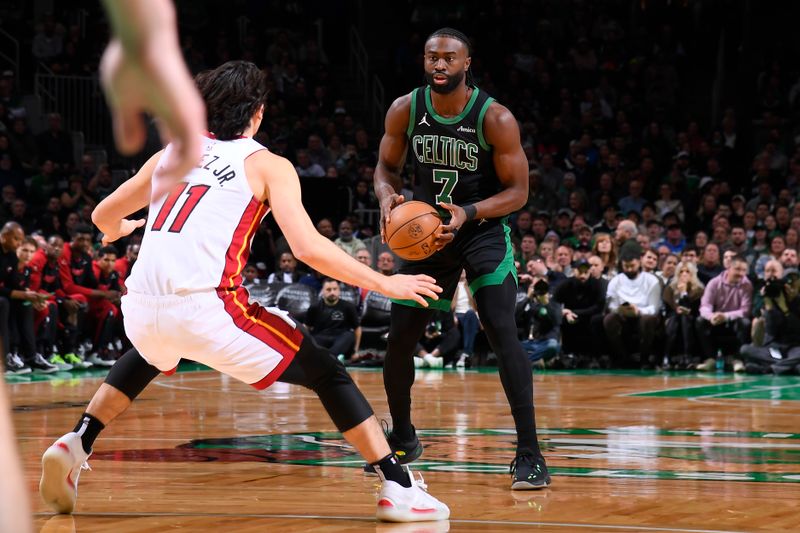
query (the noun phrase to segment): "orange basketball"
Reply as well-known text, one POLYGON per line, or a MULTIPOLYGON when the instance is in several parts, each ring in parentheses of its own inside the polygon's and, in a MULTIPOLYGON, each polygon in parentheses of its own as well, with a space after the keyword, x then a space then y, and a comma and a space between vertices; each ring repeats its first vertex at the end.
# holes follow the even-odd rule
POLYGON ((433 244, 435 237, 435 233, 442 224, 441 218, 433 207, 425 202, 417 201, 409 201, 401 204, 392 210, 390 221, 385 228, 387 243, 394 253, 406 260, 420 260, 432 255, 435 251, 433 244))

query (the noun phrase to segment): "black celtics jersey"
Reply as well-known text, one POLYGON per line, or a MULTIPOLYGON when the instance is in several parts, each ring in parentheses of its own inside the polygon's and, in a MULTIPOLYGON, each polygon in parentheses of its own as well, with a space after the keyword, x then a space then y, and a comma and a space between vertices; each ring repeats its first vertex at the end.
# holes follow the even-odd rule
POLYGON ((438 206, 439 201, 459 205, 471 204, 497 194, 501 189, 492 160, 492 147, 487 144, 483 132, 483 119, 488 107, 495 100, 475 86, 464 109, 457 117, 443 118, 435 112, 431 101, 430 86, 416 88, 412 93, 408 132, 410 156, 416 160, 414 199, 438 206))

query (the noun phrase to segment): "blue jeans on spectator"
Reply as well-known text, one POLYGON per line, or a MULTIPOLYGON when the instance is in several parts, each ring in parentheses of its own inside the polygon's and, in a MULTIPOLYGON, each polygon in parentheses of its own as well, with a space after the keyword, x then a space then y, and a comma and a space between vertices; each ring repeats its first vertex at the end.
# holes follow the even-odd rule
POLYGON ((480 325, 478 317, 474 311, 470 309, 465 313, 459 313, 456 316, 462 329, 463 352, 470 356, 472 356, 474 352, 474 347, 475 339, 479 331, 480 325))
POLYGON ((522 346, 531 362, 535 362, 541 359, 548 360, 556 356, 560 351, 560 344, 557 339, 549 338, 550 339, 530 340, 526 340, 522 341, 522 346))

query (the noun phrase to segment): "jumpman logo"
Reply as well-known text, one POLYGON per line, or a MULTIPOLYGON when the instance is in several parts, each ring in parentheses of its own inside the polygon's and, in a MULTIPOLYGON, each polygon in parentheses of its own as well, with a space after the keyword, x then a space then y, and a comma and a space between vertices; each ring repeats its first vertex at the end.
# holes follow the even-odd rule
POLYGON ((430 127, 430 125, 427 121, 427 112, 425 112, 424 116, 418 124, 419 125, 425 124, 426 125, 430 127))

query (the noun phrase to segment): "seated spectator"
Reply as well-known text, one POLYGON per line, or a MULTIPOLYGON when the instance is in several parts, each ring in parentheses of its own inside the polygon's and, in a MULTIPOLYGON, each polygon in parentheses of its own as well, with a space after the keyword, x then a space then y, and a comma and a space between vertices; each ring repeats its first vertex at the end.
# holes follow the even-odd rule
POLYGON ((518 259, 521 264, 526 264, 533 256, 537 254, 537 243, 533 233, 526 233, 522 238, 520 242, 518 259))
POLYGON ((662 369, 667 370, 674 367, 679 368, 695 368, 699 360, 692 355, 696 353, 695 346, 695 322, 699 314, 699 309, 704 287, 703 283, 698 279, 696 266, 690 262, 677 264, 677 273, 666 287, 663 294, 664 303, 667 311, 666 325, 666 345, 662 369), (682 350, 676 353, 679 339, 682 343, 682 350))
POLYGON ((56 172, 70 173, 74 166, 74 162, 73 145, 71 135, 62 129, 62 119, 60 114, 51 112, 48 116, 48 129, 44 131, 37 136, 37 141, 39 148, 40 160, 51 160, 55 167, 56 172))
POLYGON ((414 356, 414 366, 418 368, 441 368, 446 364, 455 363, 456 354, 461 343, 461 335, 455 323, 453 312, 439 310, 434 312, 426 327, 422 336, 418 342, 414 356))
POLYGON ((635 222, 626 219, 621 221, 617 226, 614 236, 619 252, 620 256, 622 256, 624 251, 628 249, 632 250, 637 256, 641 256, 641 247, 636 240, 638 233, 638 228, 635 222))
POLYGON ((778 375, 797 371, 800 364, 800 299, 794 286, 785 279, 770 279, 763 288, 764 305, 765 335, 763 345, 748 344, 741 346, 741 355, 747 361, 746 370, 751 373, 763 373, 771 371, 778 375))
POLYGON ((353 224, 348 220, 343 220, 339 225, 339 237, 333 242, 339 247, 353 257, 355 257, 356 251, 367 248, 364 242, 353 236, 353 224))
POLYGON ((475 340, 480 328, 480 324, 476 305, 468 283, 466 277, 466 272, 462 270, 459 282, 453 297, 453 309, 457 323, 461 331, 462 346, 462 350, 458 358, 455 362, 455 367, 465 367, 470 366, 474 351, 475 340))
POLYGON ((33 176, 30 180, 30 184, 28 188, 28 198, 37 204, 41 204, 48 198, 56 193, 58 178, 56 174, 56 169, 54 163, 49 159, 45 159, 40 166, 39 173, 33 176))
POLYGON ((671 282, 676 272, 676 268, 679 263, 678 257, 674 254, 668 253, 661 260, 661 269, 656 274, 656 275, 665 287, 671 282))
MULTIPOLYGON (((573 266, 573 277, 566 280, 554 292, 554 300, 563 306, 562 312, 564 320, 561 324, 562 341, 564 353, 573 354, 584 357, 597 354, 592 341, 593 336, 592 321, 601 319, 605 304, 605 287, 600 278, 592 275, 592 266, 591 259, 594 258, 597 267, 602 265, 599 257, 593 256, 589 259, 578 259, 573 266)), ((602 272, 601 268, 596 268, 595 272, 602 272)))
POLYGON ((543 257, 539 256, 534 256, 526 265, 526 273, 519 276, 519 283, 528 287, 534 283, 538 279, 545 279, 548 283, 551 291, 555 291, 567 278, 563 273, 549 268, 548 267, 543 257))
POLYGON ((131 243, 126 246, 126 252, 124 256, 116 260, 114 267, 119 276, 120 285, 124 288, 125 281, 130 274, 133 266, 138 258, 138 254, 140 249, 140 244, 131 243))
POLYGON ((641 263, 642 271, 648 273, 655 275, 657 270, 658 264, 658 254, 653 250, 648 248, 643 251, 641 258, 641 263))
POLYGON ((733 225, 731 229, 730 243, 729 248, 737 254, 746 255, 749 249, 747 235, 743 226, 739 225, 733 225))
POLYGON ((48 295, 48 302, 55 301, 56 305, 55 309, 51 309, 51 315, 59 329, 56 342, 62 361, 74 368, 87 368, 93 364, 86 361, 77 354, 80 334, 79 326, 85 322, 84 317, 88 308, 84 298, 80 301, 67 295, 63 289, 59 272, 59 261, 64 249, 64 240, 58 235, 51 235, 47 240, 45 247, 37 250, 29 264, 32 268, 31 283, 31 289, 48 295))
MULTIPOLYGON (((59 261, 59 275, 62 288, 66 296, 85 304, 89 304, 94 301, 94 309, 111 309, 100 301, 104 300, 111 304, 119 301, 120 293, 119 289, 100 288, 95 274, 91 256, 88 252, 91 250, 92 232, 91 226, 79 225, 75 227, 74 234, 70 243, 65 244, 59 261)), ((111 357, 101 358, 99 352, 95 351, 88 360, 94 364, 102 366, 112 366, 114 361, 111 357)), ((94 338, 95 342, 100 330, 96 328, 94 338)), ((94 349, 99 350, 98 346, 94 344, 94 349)))
POLYGON ((386 276, 390 276, 396 273, 394 255, 390 252, 383 252, 379 254, 377 264, 377 270, 386 276))
POLYGON ((293 283, 298 283, 303 275, 303 273, 297 270, 297 262, 294 256, 291 252, 283 252, 279 259, 278 271, 272 273, 268 276, 267 283, 271 284, 277 282, 290 284, 293 283))
POLYGON ((35 220, 28 210, 28 206, 26 201, 18 198, 13 201, 11 205, 11 211, 8 220, 15 222, 21 226, 24 232, 31 233, 35 228, 35 220))
POLYGON ((666 239, 657 244, 667 246, 671 253, 680 254, 686 245, 686 240, 682 232, 681 226, 678 224, 672 224, 667 227, 666 239))
POLYGON ((372 261, 372 257, 368 249, 364 249, 358 251, 355 256, 355 259, 360 262, 373 269, 372 261))
POLYGON ((242 271, 242 287, 248 288, 260 285, 261 281, 258 277, 258 269, 253 263, 249 263, 245 265, 242 271))
POLYGON ((631 249, 621 257, 622 272, 609 281, 607 292, 608 311, 603 320, 604 329, 611 348, 613 357, 628 365, 632 364, 633 360, 629 339, 632 333, 638 332, 640 360, 642 365, 650 365, 654 347, 655 337, 660 318, 661 302, 661 284, 654 275, 641 271, 640 255, 631 249))
POLYGON ((697 278, 705 285, 712 279, 722 273, 724 269, 720 260, 720 251, 719 246, 715 243, 708 243, 703 250, 701 259, 697 268, 697 278))
POLYGON ((698 253, 696 248, 692 245, 686 245, 680 253, 680 258, 681 262, 689 262, 693 263, 697 266, 698 258, 698 253))
POLYGON ((606 233, 596 233, 594 244, 592 248, 592 253, 600 258, 603 262, 603 274, 606 279, 611 279, 617 274, 618 270, 617 264, 618 260, 618 251, 616 243, 612 240, 610 235, 606 233))
POLYGON ((522 324, 525 335, 522 344, 530 361, 534 363, 541 360, 545 362, 557 356, 561 349, 559 340, 561 335, 562 307, 560 303, 550 298, 549 285, 545 279, 540 278, 530 285, 527 295, 528 300, 523 311, 522 324))
POLYGON ((122 290, 119 280, 119 274, 114 268, 117 257, 117 250, 112 246, 105 246, 98 251, 97 260, 92 262, 92 268, 98 290, 116 294, 115 298, 95 297, 89 299, 89 314, 95 329, 93 342, 94 346, 94 351, 88 359, 92 363, 99 366, 112 366, 120 354, 122 344, 119 338, 122 328, 120 309, 120 297, 122 290))
POLYGON ((566 245, 560 245, 556 250, 555 255, 555 259, 558 270, 563 273, 565 277, 570 277, 572 274, 572 269, 571 265, 573 260, 573 249, 566 245))
POLYGON ((781 255, 780 261, 784 269, 798 269, 798 253, 796 249, 790 248, 786 248, 781 255))
POLYGON ((48 201, 44 211, 39 216, 35 225, 37 230, 46 235, 51 235, 60 232, 61 228, 61 215, 62 209, 60 199, 56 196, 52 196, 48 201))
POLYGON ((673 186, 668 183, 664 183, 660 186, 659 193, 659 199, 655 201, 655 206, 658 216, 663 218, 668 213, 675 213, 681 222, 684 220, 683 203, 680 199, 673 198, 674 190, 673 186))
POLYGON ((310 307, 306 316, 306 322, 316 342, 337 356, 346 357, 359 350, 361 333, 359 318, 355 305, 340 298, 340 286, 338 281, 328 278, 323 281, 322 288, 322 297, 316 304, 310 307))
POLYGON ((722 341, 726 338, 735 340, 739 346, 746 344, 749 336, 753 286, 747 278, 747 262, 743 257, 737 256, 732 259, 728 269, 710 281, 706 287, 701 301, 700 314, 696 322, 696 329, 702 352, 705 361, 698 366, 698 370, 712 370, 715 366, 715 348, 721 348, 722 341))
POLYGON ((98 167, 97 171, 87 184, 87 191, 95 201, 101 201, 111 194, 115 188, 113 182, 109 165, 103 164, 98 167))
POLYGON ((628 190, 629 194, 619 200, 618 205, 621 211, 624 213, 632 212, 641 213, 642 209, 647 202, 647 200, 642 197, 643 187, 642 183, 639 179, 634 179, 629 182, 628 190))
POLYGON ((84 187, 84 179, 78 175, 74 175, 69 178, 69 189, 61 193, 61 203, 64 209, 76 211, 88 205, 94 208, 97 202, 88 192, 84 187))
POLYGON ((297 164, 295 167, 299 177, 311 177, 318 178, 325 177, 326 173, 325 168, 316 163, 313 163, 307 150, 298 150, 296 155, 297 159, 297 164))
POLYGON ((0 231, 0 334, 5 354, 5 368, 10 373, 27 373, 33 370, 42 373, 51 373, 57 371, 57 367, 49 363, 37 352, 34 330, 34 308, 44 306, 47 299, 46 295, 41 294, 28 288, 29 281, 24 273, 20 276, 19 267, 20 260, 17 255, 17 250, 23 243, 25 236, 21 226, 14 222, 7 222, 0 231), (19 347, 19 356, 11 347, 12 331, 19 347))

